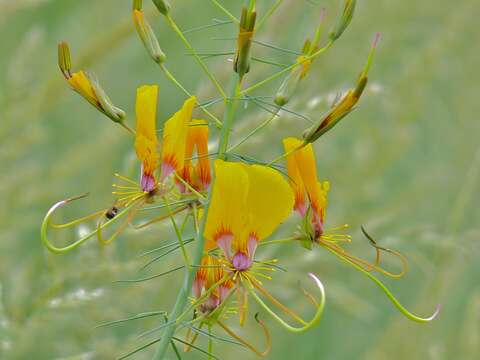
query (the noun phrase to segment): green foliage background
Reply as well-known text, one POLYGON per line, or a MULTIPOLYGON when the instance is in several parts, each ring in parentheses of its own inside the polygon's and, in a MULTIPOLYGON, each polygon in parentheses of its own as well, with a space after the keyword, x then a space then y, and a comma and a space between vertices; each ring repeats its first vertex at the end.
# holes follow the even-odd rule
MULTIPOLYGON (((371 74, 371 82, 357 110, 315 145, 320 175, 332 183, 328 220, 329 226, 349 222, 355 240, 350 250, 370 259, 373 252, 358 230, 362 223, 385 245, 400 250, 410 258, 410 272, 401 280, 386 280, 402 302, 414 312, 428 315, 439 301, 444 307, 437 321, 426 325, 412 323, 399 314, 377 288, 365 278, 320 249, 308 253, 295 245, 262 251, 262 258, 277 257, 290 272, 276 274, 268 288, 297 310, 308 315, 308 304, 298 290, 297 279, 307 282, 305 274, 313 270, 324 282, 328 295, 325 315, 319 327, 303 335, 291 335, 269 320, 274 346, 268 359, 476 359, 480 350, 479 187, 480 155, 478 111, 478 69, 480 34, 476 26, 480 9, 478 0, 359 1, 357 13, 348 31, 332 49, 314 63, 313 70, 289 107, 314 119, 324 112, 332 96, 351 85, 364 63, 374 32, 383 34, 371 74)), ((62 40, 70 41, 75 69, 88 68, 96 72, 115 103, 132 115, 136 87, 147 82, 160 84, 159 125, 183 102, 184 96, 166 80, 156 65, 148 57, 135 34, 131 20, 129 0, 0 0, 0 236, 0 359, 113 359, 150 340, 135 337, 161 320, 151 318, 105 329, 93 329, 100 323, 145 311, 170 309, 182 276, 181 272, 137 285, 117 284, 114 280, 146 276, 138 270, 145 261, 136 255, 174 238, 168 225, 159 225, 142 232, 127 231, 115 244, 103 250, 93 241, 71 254, 56 257, 46 252, 40 243, 39 228, 45 212, 54 201, 90 190, 92 196, 65 212, 65 218, 111 205, 110 187, 114 171, 134 176, 137 166, 129 136, 88 105, 68 88, 56 66, 56 44, 62 40)), ((296 50, 313 31, 322 6, 327 7, 329 25, 340 10, 340 0, 287 0, 256 38, 296 50)), ((180 80, 204 101, 218 95, 148 0, 149 18, 168 57, 167 63, 180 80)), ((272 126, 241 149, 245 153, 266 160, 279 153, 283 135, 300 135, 308 123, 285 112, 272 126)), ((173 0, 173 15, 184 30, 225 18, 206 0, 173 0)), ((188 35, 198 51, 234 50, 234 41, 211 39, 234 36, 235 29, 230 25, 188 35)), ((233 139, 237 139, 268 115, 251 103, 239 116, 233 139)), ((222 359, 255 358, 250 353, 233 345, 217 344, 214 352, 222 359)), ((225 85, 232 65, 223 57, 208 62, 225 85)), ((276 69, 256 62, 246 80, 250 85, 276 69)), ((254 54, 289 64, 293 57, 255 46, 254 54)), ((160 273, 180 263, 175 255, 155 264, 149 274, 160 273)), ((243 332, 255 342, 262 342, 258 330, 251 322, 243 332)), ((238 15, 241 1, 222 1, 238 15)), ((258 90, 257 95, 271 95, 279 83, 258 90)), ((60 243, 72 241, 75 234, 61 234, 54 238, 60 243)), ((278 234, 291 232, 297 219, 290 220, 278 234)), ((150 359, 149 350, 135 356, 139 359, 150 359)), ((273 1, 259 1, 260 12, 273 1)), ((190 353, 185 359, 202 358, 199 353, 190 353)))

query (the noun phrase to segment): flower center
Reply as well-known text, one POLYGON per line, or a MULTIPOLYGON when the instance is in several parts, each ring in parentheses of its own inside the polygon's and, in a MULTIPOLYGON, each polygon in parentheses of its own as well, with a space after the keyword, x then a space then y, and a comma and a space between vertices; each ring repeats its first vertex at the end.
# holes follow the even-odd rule
POLYGON ((232 260, 232 264, 235 270, 240 271, 244 271, 250 268, 252 263, 251 259, 248 256, 248 255, 242 252, 237 252, 234 256, 232 260))

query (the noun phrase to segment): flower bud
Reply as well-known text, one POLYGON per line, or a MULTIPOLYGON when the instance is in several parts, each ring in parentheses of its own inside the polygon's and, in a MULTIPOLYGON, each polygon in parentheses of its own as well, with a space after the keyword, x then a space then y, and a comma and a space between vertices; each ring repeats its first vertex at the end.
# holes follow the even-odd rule
POLYGON ((302 48, 301 55, 297 57, 296 61, 297 65, 292 70, 288 76, 284 79, 274 98, 274 102, 279 106, 282 106, 289 102, 290 99, 296 90, 301 80, 306 77, 310 69, 313 60, 310 56, 318 50, 318 45, 323 25, 323 20, 325 16, 325 11, 323 8, 320 17, 320 23, 317 28, 312 42, 311 40, 307 38, 302 48))
POLYGON ((97 78, 93 74, 83 71, 71 72, 72 67, 69 47, 66 42, 63 42, 58 45, 58 64, 62 73, 72 88, 91 104, 113 121, 121 124, 126 116, 124 111, 114 106, 99 83, 97 78))
POLYGON ((297 64, 300 64, 292 69, 292 70, 282 83, 275 96, 274 101, 277 105, 282 106, 286 104, 290 99, 296 90, 301 80, 305 77, 309 70, 312 60, 301 54, 297 59, 297 64))
POLYGON ((58 64, 61 71, 67 79, 71 77, 71 60, 69 48, 67 43, 66 42, 62 42, 58 44, 58 64))
POLYGON ((339 20, 336 27, 330 31, 329 36, 332 42, 333 41, 337 40, 343 33, 349 25, 353 17, 356 4, 356 0, 345 0, 344 9, 342 15, 339 20))
POLYGON ((248 74, 250 67, 250 53, 256 18, 256 11, 249 11, 245 6, 242 10, 242 14, 240 22, 240 26, 238 35, 237 40, 237 50, 235 59, 234 64, 234 71, 238 73, 241 79, 247 72, 248 74))
POLYGON ((161 49, 158 40, 155 35, 150 25, 146 20, 142 11, 135 9, 133 11, 133 18, 137 32, 146 49, 153 60, 159 64, 164 62, 166 58, 165 54, 161 49))
POLYGON ((170 5, 168 1, 166 0, 152 0, 155 6, 157 7, 158 11, 164 15, 166 15, 169 13, 170 9, 170 5))
POLYGON ((304 133, 303 137, 306 142, 311 143, 317 140, 321 136, 332 128, 342 119, 352 111, 359 100, 368 82, 368 71, 369 71, 379 38, 379 34, 377 34, 374 41, 368 57, 367 62, 357 81, 355 88, 350 90, 344 95, 342 99, 332 106, 332 108, 320 120, 304 133))

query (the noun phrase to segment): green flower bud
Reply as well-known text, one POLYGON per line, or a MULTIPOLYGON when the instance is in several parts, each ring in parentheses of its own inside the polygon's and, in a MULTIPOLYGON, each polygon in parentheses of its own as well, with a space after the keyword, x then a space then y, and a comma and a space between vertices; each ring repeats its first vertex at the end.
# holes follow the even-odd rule
POLYGON ((337 40, 343 33, 349 25, 353 17, 356 4, 356 0, 345 0, 344 9, 342 15, 339 20, 336 27, 330 31, 329 36, 332 41, 337 40))
POLYGON ((155 6, 157 7, 158 11, 164 15, 166 15, 169 13, 170 9, 170 5, 168 1, 166 0, 152 0, 155 6))

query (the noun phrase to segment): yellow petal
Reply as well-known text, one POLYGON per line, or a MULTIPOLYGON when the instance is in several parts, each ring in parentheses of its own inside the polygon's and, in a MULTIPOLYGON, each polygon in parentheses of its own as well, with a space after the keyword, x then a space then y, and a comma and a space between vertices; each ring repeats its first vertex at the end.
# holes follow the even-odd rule
POLYGON ((318 181, 317 172, 317 168, 312 145, 309 144, 294 153, 296 164, 305 187, 312 207, 314 211, 319 212, 322 210, 322 205, 325 204, 325 195, 318 181))
POLYGON ((68 79, 68 81, 73 88, 90 102, 93 103, 98 103, 98 100, 89 80, 86 75, 83 71, 79 71, 72 74, 71 78, 68 79))
POLYGON ((143 162, 144 172, 151 175, 158 165, 159 154, 157 149, 158 145, 158 141, 156 131, 156 114, 157 108, 158 86, 154 85, 150 86, 147 85, 137 88, 136 109, 136 131, 135 148, 138 158, 143 162))
POLYGON ((244 166, 240 163, 228 162, 221 160, 216 160, 214 164, 215 170, 215 179, 212 196, 207 216, 204 235, 208 241, 206 248, 210 249, 216 246, 216 240, 223 235, 232 235, 236 238, 239 238, 243 232, 247 220, 246 207, 249 188, 249 178, 244 166))
MULTIPOLYGON (((289 177, 289 181, 295 195, 295 201, 294 208, 302 215, 304 215, 306 210, 306 203, 305 192, 306 190, 296 162, 295 154, 293 153, 287 157, 287 173, 289 177)), ((283 143, 286 154, 299 146, 304 142, 294 137, 284 138, 283 143)))
POLYGON ((186 140, 188 128, 188 125, 191 119, 193 109, 196 103, 196 98, 193 96, 185 101, 181 109, 177 112, 167 121, 165 123, 163 131, 162 166, 162 177, 167 176, 171 171, 175 170, 180 174, 184 164, 185 153, 186 149, 186 140), (167 172, 165 174, 164 168, 167 172))
POLYGON ((247 201, 247 208, 250 215, 248 229, 249 235, 253 233, 258 241, 271 235, 281 222, 287 218, 291 212, 294 202, 294 196, 291 188, 288 183, 279 172, 267 166, 256 165, 244 166, 248 173, 250 183, 247 201))
POLYGON ((208 124, 205 120, 192 120, 189 127, 187 142, 187 150, 189 150, 192 143, 196 148, 198 158, 195 170, 196 176, 200 183, 202 189, 207 189, 211 181, 211 175, 210 160, 208 156, 208 137, 209 133, 208 124))

